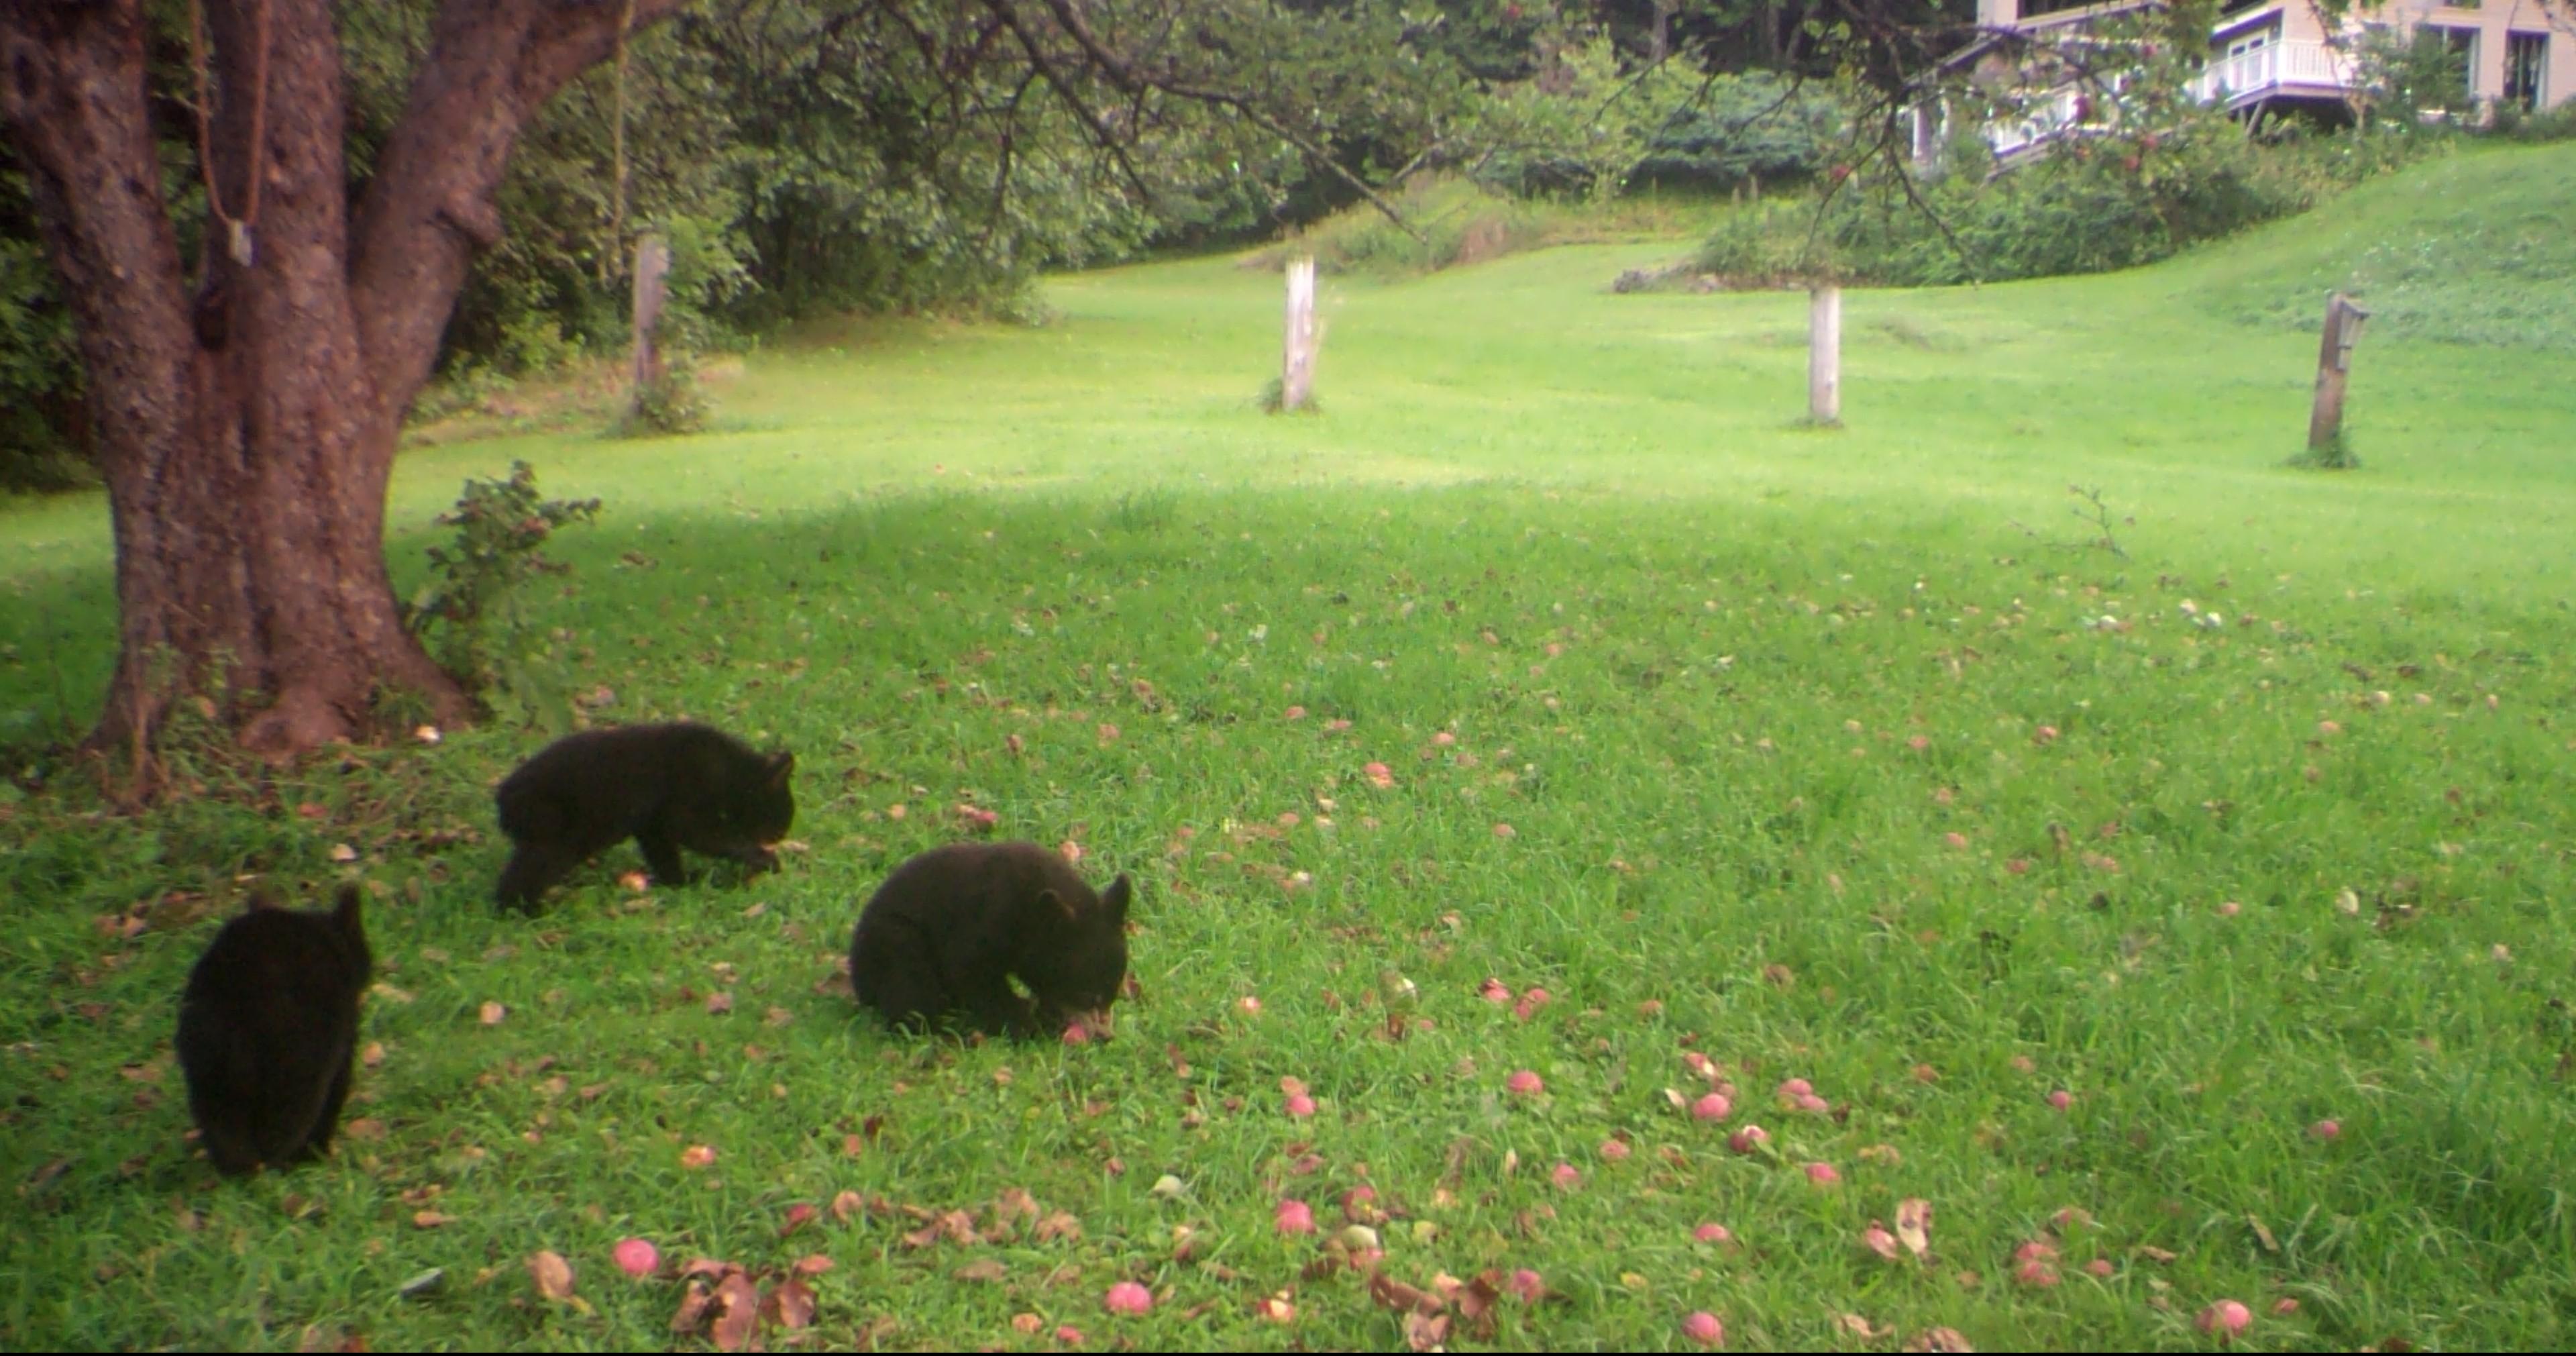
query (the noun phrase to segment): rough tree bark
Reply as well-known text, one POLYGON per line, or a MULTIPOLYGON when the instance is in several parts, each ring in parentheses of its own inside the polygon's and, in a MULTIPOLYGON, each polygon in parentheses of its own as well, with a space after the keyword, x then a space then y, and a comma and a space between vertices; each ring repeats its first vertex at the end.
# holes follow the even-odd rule
MULTIPOLYGON (((242 217, 260 174, 249 264, 238 262, 217 226, 191 284, 164 199, 148 110, 142 0, 0 0, 0 118, 29 168, 42 228, 78 325, 116 548, 121 657, 94 743, 141 746, 174 700, 206 695, 255 753, 290 754, 361 733, 379 689, 407 688, 449 722, 466 715, 466 698, 402 627, 383 552, 385 496, 402 416, 428 376, 474 252, 501 239, 494 196, 522 123, 571 78, 612 53, 626 0, 446 0, 407 105, 353 214, 346 187, 340 57, 329 0, 204 0, 214 105, 207 172, 227 213, 242 217)), ((633 0, 637 27, 664 19, 688 0, 633 0)))

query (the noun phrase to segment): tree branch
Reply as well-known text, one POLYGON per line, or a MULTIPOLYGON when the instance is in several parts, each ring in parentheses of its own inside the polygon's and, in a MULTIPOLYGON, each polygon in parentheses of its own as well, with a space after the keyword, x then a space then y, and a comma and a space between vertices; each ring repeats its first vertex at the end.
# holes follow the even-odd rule
POLYGON ((1095 113, 1053 61, 1045 53, 1013 7, 1004 0, 985 0, 987 6, 1011 33, 1038 72, 1092 132, 1096 140, 1112 158, 1143 201, 1152 204, 1157 197, 1125 152, 1123 140, 1095 113))
POLYGON ((1184 83, 1174 74, 1148 75, 1102 41, 1073 0, 1042 0, 1048 10, 1102 73, 1120 88, 1133 92, 1145 87, 1208 105, 1228 108, 1251 123, 1287 141, 1363 197, 1387 219, 1418 242, 1427 243, 1427 238, 1387 199, 1332 157, 1312 140, 1266 113, 1248 98, 1236 92, 1184 83))
MULTIPOLYGON (((404 113, 388 137, 358 209, 349 260, 350 294, 380 420, 397 422, 427 378, 475 251, 499 243, 502 225, 494 201, 516 140, 528 118, 575 76, 613 55, 623 10, 622 0, 446 0, 432 24, 430 49, 414 78, 404 113)), ((640 32, 685 7, 691 0, 634 0, 632 32, 640 32)))

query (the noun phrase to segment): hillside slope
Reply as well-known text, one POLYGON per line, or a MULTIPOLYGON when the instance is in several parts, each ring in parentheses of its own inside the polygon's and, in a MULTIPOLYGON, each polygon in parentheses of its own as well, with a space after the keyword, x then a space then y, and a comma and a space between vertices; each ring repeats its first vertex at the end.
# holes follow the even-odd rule
POLYGON ((2457 343, 2576 352, 2576 143, 2537 147, 2477 147, 2358 188, 2311 211, 2219 246, 2176 266, 2190 293, 2218 315, 2245 323, 2306 328, 2317 324, 2324 295, 2337 287, 2352 292, 2372 309, 2374 333, 2457 343))

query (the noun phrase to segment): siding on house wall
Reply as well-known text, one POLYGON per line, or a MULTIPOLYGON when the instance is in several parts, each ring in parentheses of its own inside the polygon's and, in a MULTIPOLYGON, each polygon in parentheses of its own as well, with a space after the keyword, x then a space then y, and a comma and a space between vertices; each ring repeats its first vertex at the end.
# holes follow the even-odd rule
MULTIPOLYGON (((2576 97, 2576 0, 2545 4, 2540 0, 2487 0, 2470 8, 2417 0, 2390 0, 2366 16, 2410 29, 2428 23, 2445 29, 2474 31, 2477 36, 2471 79, 2473 96, 2481 100, 2501 99, 2505 91, 2508 38, 2512 35, 2542 36, 2547 40, 2539 104, 2552 108, 2576 97)), ((2310 0, 2295 0, 2306 8, 2310 0)))
MULTIPOLYGON (((2427 0, 2364 0, 2346 26, 2356 28, 2365 23, 2391 24, 2406 33, 2425 23, 2444 28, 2474 31, 2477 35, 2470 91, 2480 101, 2500 100, 2505 92, 2508 35, 2546 36, 2546 46, 2539 105, 2549 109, 2576 100, 2576 0, 2480 0, 2468 7, 2427 0)), ((2212 43, 2213 55, 2225 55, 2230 37, 2278 16, 2281 42, 2324 42, 2333 32, 2312 0, 2273 0, 2223 17, 2212 43)), ((2044 29, 2142 7, 2141 0, 2122 0, 2025 16, 2024 12, 2052 0, 1978 0, 1978 21, 1982 27, 2044 29)))

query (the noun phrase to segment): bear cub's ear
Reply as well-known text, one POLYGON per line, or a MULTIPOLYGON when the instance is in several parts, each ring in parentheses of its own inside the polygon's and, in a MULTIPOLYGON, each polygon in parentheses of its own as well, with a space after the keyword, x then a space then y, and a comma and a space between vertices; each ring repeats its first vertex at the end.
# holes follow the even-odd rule
POLYGON ((766 761, 766 773, 769 784, 775 786, 786 786, 794 765, 794 754, 790 751, 782 751, 769 757, 766 761))
POLYGON ((336 894, 333 919, 346 935, 359 936, 362 930, 361 905, 361 893, 355 885, 343 884, 336 894))
POLYGON ((1114 924, 1124 927, 1133 893, 1130 877, 1121 872, 1101 895, 1101 904, 1114 924))

